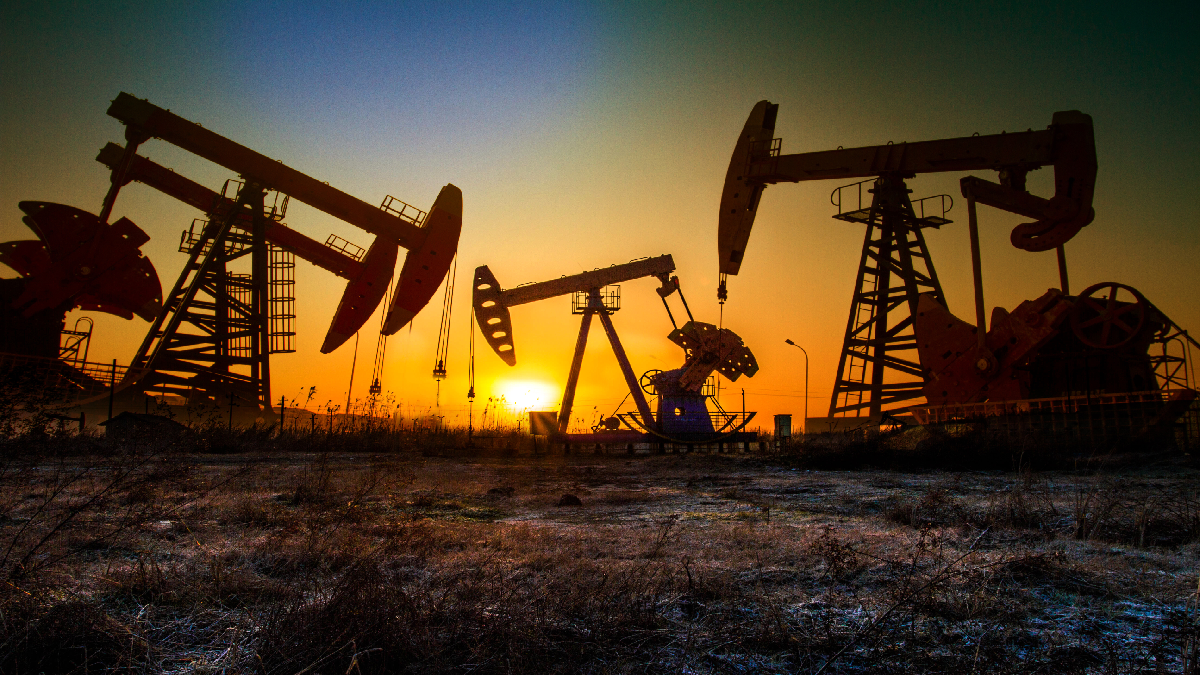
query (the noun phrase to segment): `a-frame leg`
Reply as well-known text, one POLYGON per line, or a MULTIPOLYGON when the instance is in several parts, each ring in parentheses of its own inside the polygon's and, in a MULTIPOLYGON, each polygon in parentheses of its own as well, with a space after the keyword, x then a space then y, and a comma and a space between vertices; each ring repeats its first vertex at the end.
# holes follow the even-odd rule
POLYGON ((560 433, 566 433, 569 423, 575 395, 577 382, 579 377, 586 344, 594 310, 590 309, 584 311, 569 375, 564 394, 558 420, 558 429, 560 433))

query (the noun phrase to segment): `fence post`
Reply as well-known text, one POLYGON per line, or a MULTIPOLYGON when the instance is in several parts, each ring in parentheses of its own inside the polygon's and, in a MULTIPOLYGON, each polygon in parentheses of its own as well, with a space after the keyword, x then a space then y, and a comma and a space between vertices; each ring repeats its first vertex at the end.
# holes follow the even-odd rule
POLYGON ((110 388, 108 406, 108 420, 111 421, 113 414, 115 387, 115 379, 117 364, 115 357, 112 361, 110 376, 110 388))

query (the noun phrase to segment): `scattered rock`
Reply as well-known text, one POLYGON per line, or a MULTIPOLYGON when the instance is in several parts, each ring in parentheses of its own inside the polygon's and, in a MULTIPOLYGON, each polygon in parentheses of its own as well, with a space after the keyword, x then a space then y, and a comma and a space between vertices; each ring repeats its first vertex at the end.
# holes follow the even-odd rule
POLYGON ((516 488, 509 486, 497 487, 492 488, 487 491, 487 496, 492 497, 496 497, 511 498, 514 494, 516 488))
POLYGON ((577 496, 570 494, 564 494, 560 499, 557 506, 582 506, 582 501, 577 496))

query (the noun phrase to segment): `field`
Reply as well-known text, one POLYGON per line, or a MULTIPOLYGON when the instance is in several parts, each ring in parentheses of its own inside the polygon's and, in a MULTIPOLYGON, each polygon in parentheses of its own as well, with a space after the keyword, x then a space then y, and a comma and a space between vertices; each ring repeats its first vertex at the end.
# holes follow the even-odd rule
POLYGON ((285 445, 262 441, 270 451, 168 452, 152 445, 117 452, 94 439, 87 454, 9 453, 0 468, 3 593, 0 673, 136 671, 170 673, 586 672, 590 673, 1197 672, 1200 535, 1200 474, 1180 458, 1150 468, 1032 472, 812 470, 797 455, 437 454, 415 442, 385 453, 296 439, 285 445))

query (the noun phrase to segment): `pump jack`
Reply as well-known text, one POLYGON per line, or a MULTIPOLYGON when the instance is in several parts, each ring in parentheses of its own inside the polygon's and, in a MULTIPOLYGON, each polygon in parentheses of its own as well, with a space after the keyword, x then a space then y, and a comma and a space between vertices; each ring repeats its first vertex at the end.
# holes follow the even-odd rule
POLYGON ((358 331, 383 299, 393 274, 399 246, 409 250, 383 321, 383 333, 394 334, 427 304, 449 270, 461 229, 462 200, 459 188, 446 184, 428 213, 389 197, 379 209, 146 101, 121 92, 107 112, 125 125, 126 146, 108 144, 97 159, 111 168, 111 184, 98 217, 63 205, 22 202, 28 221, 44 242, 12 242, 0 245, 0 260, 29 278, 16 305, 30 312, 50 307, 65 313, 67 303, 152 320, 151 328, 121 383, 126 388, 212 400, 241 399, 267 415, 271 410, 268 355, 276 351, 271 338, 281 334, 271 307, 276 300, 286 305, 292 298, 272 298, 267 277, 274 258, 285 268, 293 254, 349 280, 322 345, 321 353, 330 353, 358 331), (209 216, 198 231, 185 232, 181 250, 190 253, 188 262, 165 303, 153 267, 135 249, 150 238, 125 218, 109 227, 108 220, 121 187, 136 179, 194 206, 209 216), (364 256, 355 256, 305 237, 281 223, 291 197, 377 236, 364 256), (138 146, 156 137, 242 175, 219 194, 137 155, 138 146), (252 258, 250 275, 232 274, 226 264, 247 254, 252 258), (82 228, 87 231, 70 238, 71 247, 57 244, 53 233, 82 228), (233 373, 233 365, 250 372, 233 373), (192 332, 179 330, 186 323, 192 332))
MULTIPOLYGON (((905 180, 923 173, 955 171, 998 170, 1000 184, 974 179, 970 188, 976 200, 1037 219, 1016 227, 1010 238, 1015 247, 1029 251, 1058 250, 1061 282, 1066 293, 1066 263, 1062 245, 1093 220, 1092 199, 1097 167, 1091 117, 1076 111, 1057 112, 1046 130, 781 155, 781 141, 773 135, 779 105, 762 100, 753 109, 734 148, 721 199, 718 240, 720 267, 719 300, 727 299, 726 276, 738 274, 763 190, 772 183, 861 178, 869 179, 833 191, 839 219, 868 225, 829 412, 830 416, 850 415, 880 418, 885 408, 922 396, 926 373, 914 355, 918 344, 913 329, 922 293, 943 306, 946 302, 921 230, 951 223, 945 216, 948 196, 936 196, 935 212, 927 213, 925 200, 911 201, 905 180), (1048 200, 1024 192, 1027 172, 1046 166, 1054 166, 1056 194, 1048 200), (845 200, 856 187, 860 200, 853 210, 845 209, 845 200), (866 183, 873 197, 865 207, 860 196, 866 183)), ((973 234, 977 297, 981 306, 977 238, 973 234)))
POLYGON ((608 441, 640 439, 647 436, 675 443, 719 442, 741 431, 756 413, 725 413, 710 413, 705 402, 712 396, 704 391, 708 380, 715 370, 733 382, 744 374, 751 377, 759 370, 752 353, 732 331, 694 320, 681 292, 672 257, 665 255, 503 290, 487 265, 476 268, 473 287, 473 309, 479 328, 496 354, 511 367, 516 363, 509 307, 568 294, 573 296, 572 312, 583 316, 557 422, 559 439, 569 441, 608 441), (684 367, 670 371, 650 371, 636 377, 609 316, 620 308, 619 287, 614 284, 652 276, 660 281, 659 294, 675 329, 668 338, 686 351, 684 367), (592 315, 598 316, 619 364, 637 411, 611 417, 591 435, 567 433, 592 315), (677 326, 666 299, 677 292, 690 320, 683 327, 677 326), (657 394, 657 416, 653 413, 643 393, 657 394), (628 427, 624 433, 616 431, 622 422, 628 427))
POLYGON ((737 143, 726 178, 719 221, 720 299, 726 298, 725 275, 738 273, 762 191, 769 183, 876 177, 834 190, 831 200, 839 209, 838 219, 869 225, 829 415, 864 414, 879 421, 884 407, 925 397, 925 406, 909 404, 889 412, 909 411, 920 424, 989 417, 1001 428, 1045 436, 1072 429, 1076 440, 1159 437, 1170 438, 1181 416, 1187 414, 1185 437, 1200 437, 1200 415, 1188 408, 1197 397, 1194 373, 1189 374, 1190 348, 1200 344, 1135 289, 1116 282, 1095 283, 1077 296, 1070 295, 1064 244, 1095 218, 1092 203, 1097 167, 1091 117, 1076 111, 1055 112, 1048 130, 784 155, 774 134, 777 106, 764 101, 755 106, 737 143), (967 206, 975 302, 975 325, 955 318, 948 310, 921 231, 946 225, 946 195, 939 196, 940 214, 926 210, 926 200, 910 201, 904 180, 922 172, 998 170, 999 184, 969 175, 959 181, 967 206), (1020 250, 1057 252, 1060 287, 1009 311, 995 307, 990 327, 985 321, 976 206, 977 202, 1035 220, 1013 228, 1009 241, 1020 250), (1025 191, 1026 173, 1044 166, 1054 166, 1055 195, 1047 200, 1025 191), (847 208, 844 195, 857 187, 858 208, 847 208), (864 209, 861 192, 867 182, 874 197, 864 209), (917 359, 899 357, 895 352, 916 352, 917 359), (889 371, 904 381, 884 381, 889 371))

